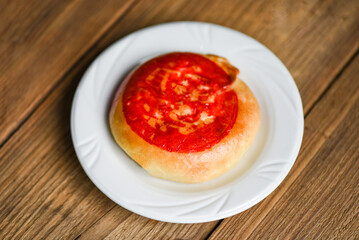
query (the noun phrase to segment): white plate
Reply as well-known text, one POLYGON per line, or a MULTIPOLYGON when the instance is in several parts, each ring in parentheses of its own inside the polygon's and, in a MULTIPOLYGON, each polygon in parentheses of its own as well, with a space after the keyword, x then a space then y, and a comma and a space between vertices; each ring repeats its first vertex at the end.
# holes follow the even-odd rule
POLYGON ((255 40, 237 31, 213 24, 196 22, 175 22, 150 27, 131 34, 116 42, 102 53, 91 65, 82 78, 74 97, 71 116, 71 130, 74 147, 82 166, 89 177, 100 190, 115 202, 129 210, 146 217, 167 222, 186 223, 196 223, 216 220, 231 216, 245 210, 259 202, 272 192, 286 176, 295 161, 300 148, 303 132, 303 113, 301 99, 294 81, 287 69, 272 52, 255 40), (201 53, 210 53, 225 57, 240 70, 240 77, 254 93, 260 105, 262 118, 259 132, 252 147, 236 167, 224 175, 206 183, 196 184, 182 184, 159 179, 152 177, 125 154, 115 142, 109 130, 108 117, 109 107, 115 91, 126 74, 145 59, 164 53, 174 51, 187 51, 201 53))

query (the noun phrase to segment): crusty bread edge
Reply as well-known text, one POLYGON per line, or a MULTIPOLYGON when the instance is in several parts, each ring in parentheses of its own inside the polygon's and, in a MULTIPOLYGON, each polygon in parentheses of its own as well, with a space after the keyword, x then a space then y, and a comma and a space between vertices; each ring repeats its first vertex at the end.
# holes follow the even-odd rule
MULTIPOLYGON (((208 181, 225 173, 234 167, 248 150, 252 144, 259 129, 261 116, 259 105, 254 95, 245 83, 237 77, 232 85, 232 89, 237 93, 239 107, 237 118, 233 127, 227 136, 211 148, 201 152, 187 153, 169 152, 147 142, 135 133, 127 123, 123 113, 122 98, 122 92, 131 74, 125 80, 117 93, 110 112, 110 125, 111 131, 117 143, 127 154, 147 171, 152 176, 183 183, 196 183, 208 181)), ((218 57, 221 62, 220 66, 228 73, 228 71, 233 72, 233 66, 223 58, 218 57)), ((216 61, 217 56, 209 55, 211 60, 216 61)))

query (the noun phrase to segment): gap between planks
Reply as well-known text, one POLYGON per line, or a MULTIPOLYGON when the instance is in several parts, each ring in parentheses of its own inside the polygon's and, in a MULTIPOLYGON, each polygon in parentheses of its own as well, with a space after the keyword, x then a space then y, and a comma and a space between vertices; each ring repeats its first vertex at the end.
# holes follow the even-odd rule
POLYGON ((343 73, 350 65, 358 55, 359 53, 359 49, 356 50, 356 51, 348 60, 344 65, 342 69, 337 73, 333 79, 323 91, 319 96, 308 109, 306 113, 304 113, 304 120, 309 115, 314 108, 321 100, 326 94, 329 90, 340 77, 343 73))
POLYGON ((209 239, 209 238, 221 224, 223 221, 223 219, 220 219, 213 228, 207 235, 204 239, 209 239))

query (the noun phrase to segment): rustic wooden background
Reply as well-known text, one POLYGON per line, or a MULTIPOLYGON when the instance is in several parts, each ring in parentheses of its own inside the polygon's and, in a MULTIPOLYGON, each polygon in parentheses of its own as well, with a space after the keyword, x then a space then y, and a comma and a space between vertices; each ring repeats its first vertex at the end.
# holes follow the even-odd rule
POLYGON ((355 0, 273 0, 241 0, 174 0, 105 0, 0 0, 0 87, 1 91, 0 108, 0 239, 100 239, 104 238, 113 239, 289 239, 359 239, 359 28, 359 1, 355 0), (262 202, 244 212, 223 220, 200 224, 171 224, 148 219, 130 212, 115 204, 97 189, 82 170, 73 149, 69 129, 70 108, 75 89, 84 71, 95 57, 110 44, 129 33, 150 25, 177 20, 190 20, 212 22, 236 29, 255 38, 267 46, 282 60, 294 77, 302 97, 305 116, 305 131, 302 147, 296 163, 282 184, 262 202))

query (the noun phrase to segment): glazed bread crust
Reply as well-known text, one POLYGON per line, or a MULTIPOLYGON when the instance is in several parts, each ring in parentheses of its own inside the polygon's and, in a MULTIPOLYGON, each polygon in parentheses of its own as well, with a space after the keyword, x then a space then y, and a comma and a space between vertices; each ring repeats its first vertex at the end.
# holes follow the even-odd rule
POLYGON ((132 130, 126 121, 123 109, 123 104, 122 97, 125 86, 130 78, 132 73, 130 73, 121 85, 115 97, 110 113, 109 121, 111 130, 114 137, 119 146, 135 161, 145 169, 150 175, 164 179, 185 183, 196 183, 208 181, 225 173, 234 167, 240 160, 250 147, 254 140, 259 128, 260 122, 260 110, 259 105, 254 95, 244 82, 237 77, 239 71, 234 67, 224 58, 212 55, 203 55, 214 62, 224 70, 233 81, 230 87, 237 94, 238 100, 238 112, 233 127, 228 134, 212 147, 203 151, 186 153, 180 152, 173 152, 167 151, 147 142, 132 130))

